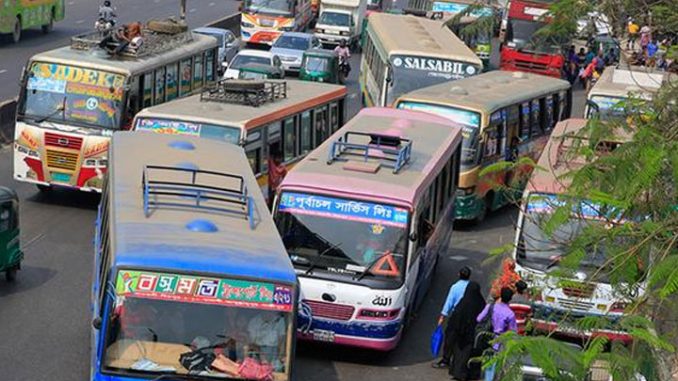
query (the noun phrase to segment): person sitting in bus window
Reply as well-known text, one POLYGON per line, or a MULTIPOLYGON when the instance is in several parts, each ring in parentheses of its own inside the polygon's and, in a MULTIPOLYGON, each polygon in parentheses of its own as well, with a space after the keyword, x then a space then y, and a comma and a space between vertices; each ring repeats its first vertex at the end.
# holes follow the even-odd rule
POLYGON ((271 312, 261 312, 249 321, 247 331, 249 335, 251 352, 257 352, 259 356, 260 361, 265 361, 272 365, 275 371, 280 371, 284 368, 285 359, 281 357, 285 352, 284 344, 285 346, 286 326, 285 321, 282 314, 271 312))
POLYGON ((282 182, 284 178, 287 174, 287 170, 284 164, 282 164, 282 156, 279 150, 277 149, 271 151, 269 156, 268 165, 268 198, 269 208, 272 208, 273 202, 274 197, 278 187, 282 182))
POLYGON ((136 298, 127 298, 115 308, 115 319, 119 326, 120 333, 118 337, 126 339, 157 341, 157 333, 151 328, 156 320, 157 315, 157 310, 147 303, 136 298))
POLYGON ((237 362, 242 361, 245 357, 245 348, 249 340, 247 332, 248 326, 248 320, 244 313, 230 308, 227 311, 226 326, 224 332, 224 346, 221 352, 229 359, 237 362))

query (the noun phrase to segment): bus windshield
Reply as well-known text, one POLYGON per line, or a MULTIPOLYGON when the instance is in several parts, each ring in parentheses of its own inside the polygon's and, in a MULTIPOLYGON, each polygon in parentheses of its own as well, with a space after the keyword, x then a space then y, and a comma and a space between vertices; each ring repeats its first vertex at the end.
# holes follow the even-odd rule
POLYGON ((537 21, 533 21, 509 18, 507 27, 508 39, 515 44, 516 47, 521 48, 528 44, 533 38, 537 31, 546 25, 546 23, 537 21))
POLYGON ((107 129, 116 129, 120 128, 123 109, 123 91, 125 79, 123 75, 92 69, 52 63, 34 62, 31 66, 29 71, 25 89, 21 103, 20 114, 26 117, 38 120, 46 120, 107 129))
POLYGON ((461 125, 463 138, 462 143, 461 165, 462 169, 471 167, 477 163, 479 159, 478 139, 479 135, 480 119, 480 114, 476 112, 461 109, 447 106, 443 106, 409 101, 399 102, 398 109, 406 109, 431 113, 450 119, 452 121, 461 125))
POLYGON ((425 57, 398 55, 392 55, 391 60, 392 74, 390 78, 391 82, 387 89, 387 104, 392 105, 396 99, 405 94, 415 90, 449 81, 468 77, 480 73, 480 68, 467 63, 432 57, 425 57))
POLYGON ((244 4, 244 10, 247 12, 275 15, 278 16, 289 16, 292 14, 292 10, 291 6, 294 2, 287 0, 246 0, 244 4))
MULTIPOLYGON (((556 195, 531 194, 528 199, 517 250, 517 262, 522 266, 545 272, 557 268, 560 261, 568 252, 568 248, 577 237, 589 226, 596 224, 603 224, 604 220, 600 219, 601 211, 591 203, 583 202, 578 206, 578 211, 574 212, 570 219, 556 228, 550 236, 545 232, 543 227, 558 207, 565 204, 556 195)), ((598 245, 589 249, 579 264, 577 271, 583 274, 588 278, 595 275, 597 281, 606 281, 605 271, 599 271, 606 261, 605 249, 603 245, 598 245)))
POLYGON ((321 13, 318 23, 322 25, 337 26, 349 27, 351 20, 351 15, 346 13, 342 13, 327 11, 321 13))
POLYGON ((367 276, 398 285, 402 283, 406 261, 409 211, 394 206, 308 194, 285 192, 281 195, 276 216, 276 222, 286 248, 295 266, 304 269, 310 274, 319 269, 338 274, 350 276, 352 280, 357 281, 367 276))
POLYGON ((591 118, 595 115, 599 117, 602 120, 607 120, 616 117, 624 117, 626 114, 626 110, 624 106, 628 98, 616 97, 600 95, 591 95, 590 100, 597 106, 597 109, 589 108, 587 118, 591 118))
POLYGON ((271 365, 272 379, 288 380, 288 355, 292 317, 293 291, 289 287, 244 280, 203 278, 201 277, 122 270, 118 276, 115 300, 112 304, 108 323, 103 361, 104 368, 111 371, 158 374, 194 374, 200 372, 205 377, 247 379, 239 373, 239 366, 247 357, 271 365), (194 356, 189 362, 186 358, 186 352, 194 356))
POLYGON ((203 123, 196 123, 181 121, 158 118, 139 118, 136 123, 135 130, 140 131, 145 131, 175 135, 186 135, 205 138, 235 144, 240 144, 240 130, 237 128, 211 124, 203 123))

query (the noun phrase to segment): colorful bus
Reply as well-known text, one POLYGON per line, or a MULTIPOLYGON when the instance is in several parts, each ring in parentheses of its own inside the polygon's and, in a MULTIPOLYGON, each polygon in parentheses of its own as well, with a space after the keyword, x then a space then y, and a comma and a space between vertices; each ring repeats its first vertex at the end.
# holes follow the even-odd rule
POLYGON ((506 32, 500 53, 500 68, 503 70, 528 72, 561 78, 565 58, 562 54, 562 43, 535 37, 535 33, 549 22, 547 15, 549 7, 554 0, 510 0, 505 17, 506 32))
POLYGON ((272 45, 281 33, 287 31, 303 31, 307 29, 314 17, 314 10, 312 7, 313 0, 244 0, 241 6, 241 21, 240 28, 242 41, 251 44, 255 44, 272 45))
POLYGON ((500 172, 479 176, 480 172, 487 166, 506 159, 516 160, 525 155, 536 160, 541 153, 556 122, 568 118, 571 112, 572 97, 570 85, 567 81, 533 74, 518 72, 492 71, 470 78, 425 88, 403 95, 395 104, 396 108, 430 112, 447 118, 462 125, 464 129, 459 190, 456 198, 455 219, 482 221, 488 212, 499 208, 520 197, 522 190, 532 168, 526 165, 516 169, 514 173, 500 172), (499 183, 507 186, 498 188, 499 183))
POLYGON ((110 150, 110 165, 96 221, 95 246, 95 268, 91 293, 93 318, 91 353, 91 380, 147 380, 200 374, 199 379, 253 379, 245 370, 260 370, 263 379, 290 381, 294 356, 295 328, 298 294, 296 275, 241 148, 231 144, 183 136, 160 136, 146 132, 121 132, 113 136, 110 150))
POLYGON ((367 25, 367 33, 360 68, 360 84, 364 106, 391 106, 398 97, 416 89, 479 74, 483 68, 482 62, 449 28, 444 28, 442 22, 411 15, 400 15, 384 13, 371 13, 367 25))
MULTIPOLYGON (((495 13, 495 6, 488 4, 482 8, 477 10, 466 16, 462 17, 458 23, 450 26, 453 32, 469 46, 482 61, 485 69, 488 69, 490 62, 492 31, 489 31, 470 36, 462 36, 460 32, 463 28, 477 21, 479 17, 493 16, 495 13)), ((468 6, 477 4, 477 0, 410 0, 408 3, 408 9, 438 13, 441 13, 443 18, 447 20, 464 11, 468 6)))
POLYGON ((4 34, 10 34, 13 42, 18 43, 21 38, 23 30, 35 27, 40 27, 45 34, 52 31, 54 22, 62 21, 65 16, 65 0, 16 0, 14 1, 3 1, 0 7, 0 36, 4 34))
POLYGON ((139 56, 110 56, 98 48, 83 49, 82 40, 73 40, 73 47, 64 47, 38 54, 30 58, 22 78, 16 120, 14 152, 14 178, 19 181, 33 183, 43 191, 51 189, 52 185, 87 191, 100 191, 107 164, 107 150, 111 135, 115 132, 130 128, 135 113, 142 108, 192 94, 215 81, 217 74, 217 41, 212 37, 187 32, 162 38, 148 35, 144 44, 146 54, 140 52, 139 56))
MULTIPOLYGON (((255 105, 239 102, 244 99, 216 97, 209 95, 211 90, 206 90, 205 94, 185 98, 142 110, 137 116, 134 125, 136 130, 150 131, 167 134, 196 136, 223 141, 243 146, 252 169, 258 178, 260 184, 264 189, 268 181, 267 172, 268 160, 272 153, 280 153, 284 163, 290 168, 304 156, 324 141, 344 123, 346 88, 340 85, 302 81, 270 81, 271 86, 279 86, 280 97, 274 98, 262 104, 255 105)), ((229 82, 225 81, 217 86, 228 86, 229 82)))
POLYGON ((296 166, 283 181, 276 196, 274 218, 299 279, 302 299, 299 313, 298 337, 302 339, 387 351, 396 347, 407 324, 425 297, 440 258, 449 253, 452 227, 455 190, 457 185, 461 143, 461 129, 453 127, 447 119, 423 113, 381 108, 366 108, 296 166))
MULTIPOLYGON (((631 335, 616 328, 612 325, 581 332, 574 323, 585 316, 606 316, 612 323, 617 322, 623 314, 628 302, 625 296, 628 291, 615 290, 609 282, 604 266, 607 261, 603 246, 590 249, 574 271, 572 279, 562 279, 558 281, 548 274, 559 268, 558 263, 567 252, 567 247, 589 224, 605 224, 618 218, 612 213, 604 213, 605 208, 585 200, 574 204, 570 219, 547 234, 544 225, 558 208, 566 204, 569 181, 564 175, 582 166, 585 160, 576 158, 570 150, 581 138, 576 136, 587 124, 587 119, 568 119, 557 124, 547 145, 538 162, 540 169, 533 172, 523 196, 517 228, 513 255, 517 263, 516 270, 528 283, 538 291, 533 302, 531 319, 533 327, 541 331, 553 331, 570 336, 589 336, 603 335, 613 340, 630 341, 631 335)), ((606 152, 631 138, 626 132, 600 145, 606 152)))
POLYGON ((677 77, 667 72, 656 71, 643 67, 631 66, 623 69, 618 67, 608 66, 587 94, 587 103, 585 111, 586 118, 592 118, 596 116, 603 120, 616 116, 623 116, 625 112, 624 103, 633 97, 639 100, 650 101, 659 88, 669 81, 671 77, 677 77))

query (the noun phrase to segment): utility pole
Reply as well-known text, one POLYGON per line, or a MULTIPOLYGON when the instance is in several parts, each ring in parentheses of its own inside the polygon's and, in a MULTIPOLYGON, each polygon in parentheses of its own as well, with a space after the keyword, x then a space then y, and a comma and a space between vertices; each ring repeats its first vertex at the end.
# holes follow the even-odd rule
POLYGON ((187 20, 186 19, 186 0, 180 0, 180 19, 183 21, 187 20))

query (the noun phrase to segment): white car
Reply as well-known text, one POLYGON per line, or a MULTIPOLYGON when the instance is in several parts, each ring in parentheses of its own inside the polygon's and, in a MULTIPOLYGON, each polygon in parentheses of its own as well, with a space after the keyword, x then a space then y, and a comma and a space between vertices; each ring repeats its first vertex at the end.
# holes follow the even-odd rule
POLYGON ((280 78, 283 78, 285 70, 279 57, 276 55, 268 51, 248 49, 240 51, 230 62, 223 76, 223 79, 237 79, 239 76, 239 71, 241 67, 250 64, 255 64, 268 65, 273 67, 280 71, 280 78))

